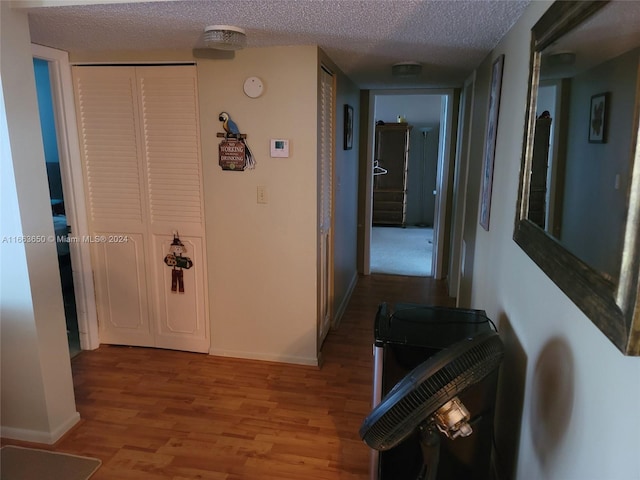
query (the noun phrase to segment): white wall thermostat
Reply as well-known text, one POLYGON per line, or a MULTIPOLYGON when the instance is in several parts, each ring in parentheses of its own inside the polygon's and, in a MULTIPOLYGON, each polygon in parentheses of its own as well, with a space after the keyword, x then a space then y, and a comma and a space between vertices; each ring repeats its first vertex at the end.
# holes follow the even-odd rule
POLYGON ((261 96, 264 90, 264 86, 260 78, 253 76, 247 78, 244 83, 243 88, 244 92, 248 97, 253 98, 257 98, 261 96))
POLYGON ((283 139, 270 139, 270 156, 273 158, 289 158, 289 140, 283 139))

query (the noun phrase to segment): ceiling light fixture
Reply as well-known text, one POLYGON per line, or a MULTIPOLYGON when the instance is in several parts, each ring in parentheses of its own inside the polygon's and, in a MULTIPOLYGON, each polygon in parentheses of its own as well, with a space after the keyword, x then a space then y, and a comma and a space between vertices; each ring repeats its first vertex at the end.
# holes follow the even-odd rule
POLYGON ((566 51, 552 53, 547 56, 548 65, 553 66, 569 66, 574 65, 576 59, 576 55, 574 52, 566 51))
POLYGON ((244 48, 246 45, 246 35, 244 30, 238 27, 225 25, 213 25, 211 26, 207 26, 204 31, 204 42, 207 47, 220 50, 238 50, 244 48))
POLYGON ((398 77, 409 77, 416 76, 420 74, 422 70, 422 66, 420 63, 412 61, 405 62, 400 62, 392 65, 392 75, 398 77))

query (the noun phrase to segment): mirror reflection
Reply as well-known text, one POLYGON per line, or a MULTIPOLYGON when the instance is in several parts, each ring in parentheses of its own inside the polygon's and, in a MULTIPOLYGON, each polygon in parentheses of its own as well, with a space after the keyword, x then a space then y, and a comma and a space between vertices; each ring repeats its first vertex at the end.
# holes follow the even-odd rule
POLYGON ((528 219, 559 241, 561 245, 614 283, 619 278, 635 141, 634 119, 637 106, 640 45, 640 2, 611 2, 583 23, 538 53, 540 69, 535 114, 535 125, 529 184, 528 219))

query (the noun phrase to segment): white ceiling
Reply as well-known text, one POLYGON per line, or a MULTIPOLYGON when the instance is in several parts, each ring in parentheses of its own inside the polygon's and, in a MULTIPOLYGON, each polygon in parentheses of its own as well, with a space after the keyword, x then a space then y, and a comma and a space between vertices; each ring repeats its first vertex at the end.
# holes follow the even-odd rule
POLYGON ((120 50, 190 49, 203 47, 202 34, 205 25, 224 24, 239 26, 246 30, 248 47, 287 45, 319 45, 348 76, 362 88, 419 87, 443 87, 460 86, 517 20, 531 0, 220 0, 191 0, 124 3, 120 0, 106 0, 88 5, 65 5, 65 3, 92 3, 61 0, 30 0, 14 2, 14 6, 28 8, 32 42, 72 52, 120 50), (423 73, 417 78, 409 80, 391 78, 391 64, 402 61, 417 61, 423 64, 423 73), (37 7, 42 3, 54 6, 37 7))

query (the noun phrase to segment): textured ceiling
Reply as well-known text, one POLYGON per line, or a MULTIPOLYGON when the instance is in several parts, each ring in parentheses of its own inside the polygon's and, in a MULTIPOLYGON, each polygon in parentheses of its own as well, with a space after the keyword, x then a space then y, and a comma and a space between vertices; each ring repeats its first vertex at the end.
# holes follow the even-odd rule
POLYGON ((346 74, 362 88, 460 86, 522 14, 530 0, 445 0, 239 0, 231 1, 209 0, 194 0, 58 6, 28 8, 33 42, 73 52, 117 50, 191 49, 203 47, 202 34, 205 25, 226 24, 242 27, 247 31, 248 47, 292 45, 319 45, 346 74), (423 72, 417 79, 403 80, 393 79, 390 74, 391 64, 402 61, 416 61, 423 64, 423 72))

